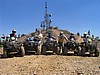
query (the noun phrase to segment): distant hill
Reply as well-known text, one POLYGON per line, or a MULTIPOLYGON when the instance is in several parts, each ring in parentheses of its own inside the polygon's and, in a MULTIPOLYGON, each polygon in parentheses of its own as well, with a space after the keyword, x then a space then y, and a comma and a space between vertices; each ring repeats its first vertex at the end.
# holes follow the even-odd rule
MULTIPOLYGON (((65 33, 64 34, 68 37, 69 37, 71 32, 67 31, 68 30, 56 29, 53 28, 51 29, 42 30, 42 33, 44 37, 43 39, 46 37, 48 32, 51 32, 54 37, 58 37, 58 35, 59 35, 61 31, 65 33)), ((35 36, 33 35, 37 34, 37 32, 33 32, 31 33, 26 35, 21 37, 21 38, 18 39, 19 42, 23 42, 28 36, 35 36)), ((78 42, 80 41, 81 37, 80 37, 75 34, 74 35, 75 37, 79 39, 78 42)))

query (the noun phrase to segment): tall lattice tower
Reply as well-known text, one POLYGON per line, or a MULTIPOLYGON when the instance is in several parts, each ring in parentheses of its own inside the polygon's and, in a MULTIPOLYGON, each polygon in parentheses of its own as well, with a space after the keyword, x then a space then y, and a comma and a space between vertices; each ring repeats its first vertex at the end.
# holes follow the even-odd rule
POLYGON ((51 19, 52 14, 50 14, 48 13, 48 9, 47 2, 45 2, 45 12, 44 17, 44 21, 41 22, 41 28, 42 26, 44 30, 45 29, 50 28, 52 20, 51 19))

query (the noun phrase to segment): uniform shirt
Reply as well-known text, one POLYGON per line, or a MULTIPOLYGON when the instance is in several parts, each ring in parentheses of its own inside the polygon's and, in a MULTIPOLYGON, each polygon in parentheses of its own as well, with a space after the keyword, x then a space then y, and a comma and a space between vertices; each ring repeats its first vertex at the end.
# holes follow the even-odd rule
POLYGON ((88 39, 87 38, 83 38, 83 40, 86 44, 88 41, 88 39))

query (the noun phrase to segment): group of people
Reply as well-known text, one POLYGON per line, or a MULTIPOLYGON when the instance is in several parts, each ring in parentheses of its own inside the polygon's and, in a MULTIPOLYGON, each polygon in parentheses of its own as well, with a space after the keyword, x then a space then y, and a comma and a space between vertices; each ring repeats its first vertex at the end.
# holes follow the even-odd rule
POLYGON ((84 36, 81 38, 83 38, 83 42, 86 43, 91 43, 89 44, 93 43, 91 42, 95 40, 91 38, 90 35, 89 35, 85 32, 84 31, 84 36))
POLYGON ((6 36, 3 34, 2 38, 1 36, 2 40, 1 39, 2 42, 9 41, 7 42, 13 41, 17 41, 16 30, 12 30, 11 34, 10 34, 6 36))
MULTIPOLYGON (((73 41, 71 42, 76 42, 77 39, 75 37, 73 33, 70 33, 70 36, 68 37, 62 32, 61 31, 57 38, 54 37, 51 32, 48 32, 48 35, 46 36, 46 40, 57 40, 58 43, 60 48, 63 48, 64 47, 64 43, 65 41, 68 42, 73 41)), ((82 37, 80 37, 84 40, 82 42, 88 43, 92 43, 90 42, 92 41, 89 35, 85 32, 84 33, 82 37)), ((36 33, 35 37, 38 37, 41 41, 43 37, 43 34, 40 32, 42 31, 37 31, 37 35, 36 33)), ((32 40, 33 38, 34 37, 29 37, 25 40, 32 40)))
MULTIPOLYGON (((60 33, 57 38, 57 39, 53 36, 52 37, 52 33, 50 32, 49 32, 46 38, 46 40, 50 39, 57 40, 57 42, 58 42, 60 48, 63 48, 64 46, 64 42, 67 41, 65 42, 71 41, 76 42, 76 39, 73 33, 70 34, 69 38, 66 36, 65 35, 63 32, 60 32, 60 33)), ((17 41, 16 30, 12 30, 12 33, 7 36, 4 36, 4 35, 0 38, 6 39, 6 41, 17 41)), ((86 32, 85 31, 83 37, 82 35, 83 42, 87 43, 91 43, 92 40, 91 39, 89 35, 88 36, 86 32)), ((40 32, 42 31, 37 31, 37 33, 34 37, 38 37, 38 39, 42 40, 43 36, 44 35, 40 32)), ((29 41, 30 39, 30 41, 34 39, 33 37, 28 37, 26 40, 27 41, 29 41)))
MULTIPOLYGON (((67 41, 71 41, 75 42, 76 38, 75 38, 73 33, 72 32, 69 38, 62 32, 61 31, 57 38, 54 37, 51 32, 48 32, 48 33, 45 39, 47 41, 51 41, 56 40, 58 42, 60 50, 61 49, 64 47, 64 42, 67 41)), ((41 41, 43 37, 43 33, 42 35, 41 31, 37 31, 37 34, 33 37, 28 37, 26 40, 26 41, 30 41, 34 40, 34 37, 39 37, 39 38, 41 41)))

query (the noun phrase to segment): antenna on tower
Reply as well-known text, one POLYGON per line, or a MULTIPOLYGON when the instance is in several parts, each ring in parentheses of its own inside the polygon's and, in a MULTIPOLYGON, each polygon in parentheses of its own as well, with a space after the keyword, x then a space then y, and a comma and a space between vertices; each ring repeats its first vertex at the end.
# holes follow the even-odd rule
POLYGON ((47 0, 45 3, 45 11, 47 14, 47 0))
POLYGON ((49 18, 53 15, 51 14, 49 14, 48 11, 48 6, 46 1, 45 3, 45 12, 44 17, 44 21, 41 22, 41 27, 43 27, 43 29, 47 29, 50 28, 52 20, 49 18))

